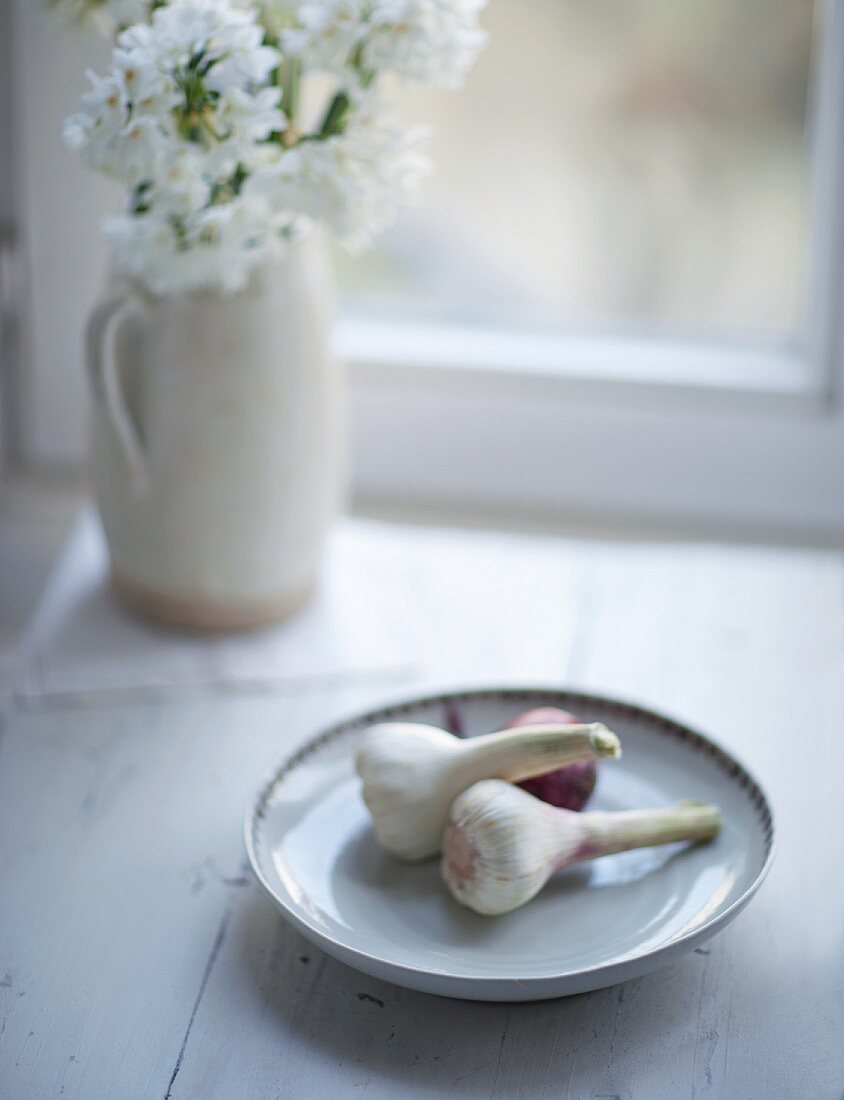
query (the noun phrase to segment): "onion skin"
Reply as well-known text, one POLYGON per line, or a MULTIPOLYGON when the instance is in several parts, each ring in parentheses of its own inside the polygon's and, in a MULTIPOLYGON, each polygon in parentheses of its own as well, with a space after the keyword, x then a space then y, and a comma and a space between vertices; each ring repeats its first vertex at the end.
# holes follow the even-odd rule
MULTIPOLYGON (((542 801, 556 807, 578 812, 585 807, 595 788, 597 780, 597 766, 595 761, 586 760, 557 769, 551 772, 522 781, 517 785, 542 801)), ((577 724, 581 720, 572 713, 553 707, 538 707, 520 714, 508 724, 508 729, 527 725, 552 722, 577 724)))
POLYGON ((442 724, 443 728, 455 736, 461 738, 465 738, 466 734, 464 721, 462 711, 458 703, 454 700, 450 700, 445 704, 444 717, 442 724))

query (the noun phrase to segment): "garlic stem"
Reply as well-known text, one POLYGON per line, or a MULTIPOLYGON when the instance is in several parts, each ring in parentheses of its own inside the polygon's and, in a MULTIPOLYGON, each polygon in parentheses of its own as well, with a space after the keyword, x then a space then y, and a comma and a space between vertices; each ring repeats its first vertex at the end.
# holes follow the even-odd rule
POLYGON ((583 760, 621 757, 619 738, 602 723, 577 724, 567 723, 548 723, 523 726, 494 733, 466 742, 467 752, 464 765, 464 778, 471 782, 484 778, 498 778, 516 782, 583 760))
MULTIPOLYGON (((576 855, 579 861, 633 849, 685 841, 701 842, 711 839, 718 833, 721 825, 721 816, 717 807, 692 800, 686 800, 669 808, 606 812, 594 811, 580 816, 589 836, 576 855)), ((564 856, 566 862, 572 861, 564 856)))
POLYGON ((578 813, 550 806, 510 783, 495 779, 478 782, 460 794, 451 807, 443 838, 441 871, 445 882, 456 900, 479 913, 491 915, 509 912, 533 898, 555 872, 578 862, 629 849, 681 841, 707 841, 716 835, 722 824, 717 807, 693 801, 680 803, 674 807, 633 811, 578 813))
POLYGON ((522 780, 574 762, 621 754, 618 738, 601 724, 577 725, 563 722, 521 727, 463 741, 437 727, 414 723, 382 723, 366 729, 359 737, 355 764, 362 781, 362 796, 372 818, 375 835, 383 847, 401 858, 415 861, 438 853, 451 804, 460 793, 483 778, 522 780))

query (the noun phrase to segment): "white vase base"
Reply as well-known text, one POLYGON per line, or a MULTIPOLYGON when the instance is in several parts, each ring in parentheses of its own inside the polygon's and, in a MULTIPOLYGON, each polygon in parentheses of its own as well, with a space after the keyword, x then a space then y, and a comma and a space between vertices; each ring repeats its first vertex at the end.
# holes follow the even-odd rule
POLYGON ((281 622, 296 613, 306 604, 313 592, 313 584, 271 599, 243 602, 231 602, 198 595, 175 596, 156 591, 112 571, 111 581, 114 592, 122 605, 145 620, 174 629, 204 634, 220 634, 255 630, 281 622))

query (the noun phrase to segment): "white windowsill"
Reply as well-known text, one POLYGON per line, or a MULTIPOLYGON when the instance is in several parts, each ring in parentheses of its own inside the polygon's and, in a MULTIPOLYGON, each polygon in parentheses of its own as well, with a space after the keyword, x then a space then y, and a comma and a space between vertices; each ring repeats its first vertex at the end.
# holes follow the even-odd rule
POLYGON ((526 396, 568 397, 575 389, 579 396, 654 401, 721 402, 806 413, 822 414, 829 406, 828 394, 800 348, 784 346, 755 347, 663 339, 596 336, 563 336, 466 327, 377 323, 345 317, 336 328, 337 353, 353 368, 355 379, 382 388, 471 388, 481 383, 502 393, 510 389, 526 396))

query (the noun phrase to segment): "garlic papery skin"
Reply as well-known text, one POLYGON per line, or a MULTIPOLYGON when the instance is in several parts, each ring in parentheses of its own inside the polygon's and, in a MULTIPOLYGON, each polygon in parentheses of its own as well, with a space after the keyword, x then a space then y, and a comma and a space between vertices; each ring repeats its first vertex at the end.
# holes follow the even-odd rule
POLYGON ((356 754, 356 769, 363 782, 363 798, 371 814, 376 837, 384 848, 408 862, 423 859, 440 852, 444 826, 455 798, 474 783, 487 778, 519 780, 581 760, 620 756, 620 740, 601 723, 575 725, 562 723, 522 727, 464 740, 433 726, 411 723, 384 723, 366 729, 360 737, 356 754))
POLYGON ((517 908, 535 896, 556 871, 585 860, 630 849, 682 841, 701 842, 715 837, 722 824, 719 808, 689 799, 670 808, 609 812, 577 813, 548 805, 523 790, 503 781, 489 780, 475 784, 455 799, 444 833, 441 869, 444 882, 457 901, 483 915, 499 915, 517 908))

